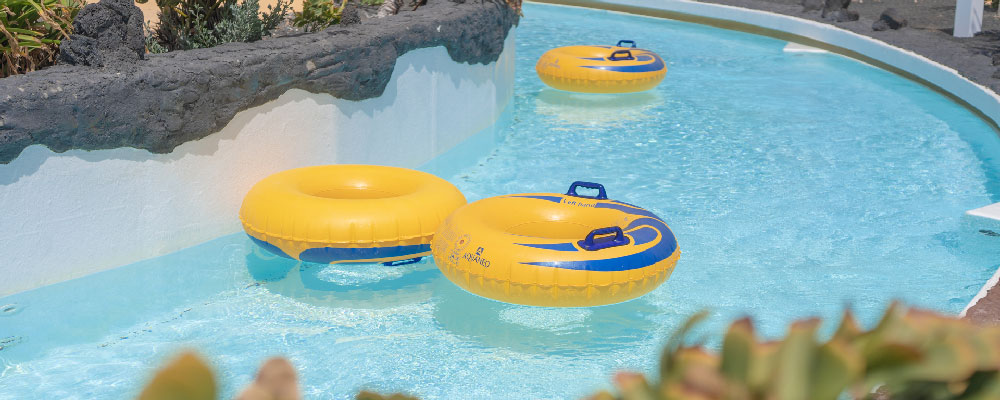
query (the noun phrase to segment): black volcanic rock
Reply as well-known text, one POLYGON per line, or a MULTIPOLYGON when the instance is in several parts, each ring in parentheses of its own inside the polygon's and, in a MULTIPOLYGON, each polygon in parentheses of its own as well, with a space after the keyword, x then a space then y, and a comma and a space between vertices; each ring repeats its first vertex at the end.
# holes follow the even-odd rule
POLYGON ((360 15, 357 6, 352 3, 347 3, 341 13, 340 20, 340 25, 350 25, 360 23, 361 21, 360 15))
POLYGON ((840 10, 846 10, 849 6, 852 0, 824 0, 823 9, 822 7, 821 16, 823 18, 827 18, 829 14, 832 14, 840 10))
POLYGON ((145 51, 143 27, 143 15, 140 9, 129 0, 101 0, 100 2, 86 5, 73 20, 73 33, 70 38, 62 43, 60 50, 60 62, 68 64, 101 67, 122 67, 134 64, 143 58, 145 51))
POLYGON ((873 23, 872 29, 876 31, 882 31, 888 29, 897 30, 903 27, 907 26, 907 20, 901 17, 898 11, 894 8, 888 8, 882 12, 878 20, 873 23))
POLYGON ((845 9, 840 9, 828 15, 829 19, 835 22, 842 22, 857 21, 860 17, 858 13, 854 11, 845 9))
POLYGON ((825 0, 801 0, 800 4, 803 6, 802 12, 806 12, 818 10, 822 10, 825 5, 825 0))

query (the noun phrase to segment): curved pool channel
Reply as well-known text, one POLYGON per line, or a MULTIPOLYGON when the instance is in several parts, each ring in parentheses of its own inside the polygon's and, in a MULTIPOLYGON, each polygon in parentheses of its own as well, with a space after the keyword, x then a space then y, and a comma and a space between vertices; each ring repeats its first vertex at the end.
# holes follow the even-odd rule
POLYGON ((892 299, 948 313, 959 313, 1000 265, 1000 238, 981 232, 981 222, 964 216, 964 211, 1000 201, 1000 140, 991 127, 963 108, 927 88, 893 74, 838 55, 786 53, 780 40, 692 24, 585 9, 528 4, 517 34, 517 78, 512 122, 502 142, 477 164, 447 176, 470 200, 518 192, 562 192, 575 179, 605 184, 609 197, 650 209, 671 225, 683 253, 673 276, 657 290, 632 302, 596 308, 549 309, 503 304, 466 293, 442 277, 432 261, 406 266, 301 264, 262 252, 239 233, 159 258, 0 299, 0 399, 43 398, 120 399, 135 395, 154 367, 181 348, 196 348, 213 362, 228 397, 251 380, 257 365, 269 355, 284 354, 299 368, 305 398, 352 398, 357 390, 404 391, 430 399, 485 398, 537 399, 578 397, 606 385, 613 370, 653 371, 664 338, 690 314, 708 308, 712 315, 702 329, 713 344, 732 319, 750 314, 766 337, 781 335, 789 321, 808 316, 834 319, 848 306, 870 325, 892 299), (657 90, 629 95, 577 95, 546 89, 533 72, 535 60, 550 47, 585 43, 609 44, 629 38, 665 57, 670 72, 657 90))

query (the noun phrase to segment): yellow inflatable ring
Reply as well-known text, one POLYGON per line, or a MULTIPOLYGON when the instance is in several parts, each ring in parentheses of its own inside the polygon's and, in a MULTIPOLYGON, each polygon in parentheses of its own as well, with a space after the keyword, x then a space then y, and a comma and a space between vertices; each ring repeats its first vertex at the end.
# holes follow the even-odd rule
POLYGON ((570 46, 551 49, 541 56, 536 65, 536 71, 540 79, 549 86, 560 90, 590 93, 625 93, 649 90, 658 85, 664 78, 667 71, 666 65, 661 57, 648 50, 635 48, 635 42, 630 40, 622 40, 615 46, 570 46))
POLYGON ((239 215, 244 229, 254 242, 271 253, 296 260, 319 263, 358 262, 388 262, 413 259, 429 255, 431 238, 444 218, 466 202, 464 196, 449 182, 428 173, 395 167, 356 165, 329 165, 293 169, 271 175, 254 185, 244 199, 239 215))
POLYGON ((481 296, 509 303, 542 306, 569 307, 606 305, 634 299, 656 288, 670 276, 680 255, 675 237, 667 225, 653 213, 629 204, 608 199, 602 185, 576 181, 566 194, 519 194, 483 199, 459 208, 442 225, 432 242, 432 251, 436 264, 445 276, 463 289, 481 296), (596 197, 581 196, 575 193, 578 186, 600 190, 596 197))

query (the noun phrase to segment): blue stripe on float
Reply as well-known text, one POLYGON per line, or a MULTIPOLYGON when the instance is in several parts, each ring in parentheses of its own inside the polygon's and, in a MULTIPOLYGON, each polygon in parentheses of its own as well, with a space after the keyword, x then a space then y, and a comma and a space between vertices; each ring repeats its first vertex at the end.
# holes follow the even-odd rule
POLYGON ((660 57, 651 55, 640 55, 635 57, 637 61, 654 61, 651 63, 639 65, 618 66, 614 65, 590 66, 581 66, 582 68, 586 68, 611 71, 615 72, 636 73, 659 71, 665 67, 663 60, 660 57))
POLYGON ((644 244, 649 243, 656 239, 659 233, 656 229, 646 226, 644 226, 632 232, 627 232, 634 240, 634 245, 639 246, 644 244))
POLYGON ((572 243, 565 243, 543 244, 536 244, 514 243, 518 245, 535 248, 551 250, 560 251, 579 251, 572 243))
POLYGON ((562 196, 550 196, 528 195, 513 195, 508 197, 528 198, 544 200, 553 202, 557 203, 561 203, 563 198, 562 196))
POLYGON ((425 252, 430 251, 430 244, 422 244, 420 245, 412 245, 388 247, 351 248, 333 247, 314 248, 303 251, 299 256, 302 261, 327 264, 337 262, 351 262, 361 260, 366 260, 383 258, 411 256, 425 252))
POLYGON ((654 240, 656 231, 661 232, 661 238, 656 244, 641 252, 616 258, 575 261, 529 262, 524 264, 557 268, 577 270, 602 271, 621 271, 645 268, 671 256, 677 249, 676 239, 668 227, 655 214, 640 208, 636 208, 617 202, 597 203, 596 208, 608 208, 643 217, 635 220, 623 230, 627 231, 637 228, 641 228, 631 233, 636 240, 654 240), (653 238, 649 238, 650 234, 654 234, 653 238))
POLYGON ((611 202, 628 206, 638 209, 642 209, 642 208, 633 204, 632 204, 617 200, 610 200, 611 202))
MULTIPOLYGON (((637 246, 643 245, 651 242, 657 238, 660 232, 655 229, 647 226, 643 226, 636 230, 625 233, 632 237, 633 241, 632 245, 637 246)), ((518 243, 514 243, 521 246, 558 251, 580 251, 572 242, 567 243, 538 244, 518 243)))
MULTIPOLYGON (((596 202, 595 208, 606 208, 620 211, 632 215, 643 217, 635 220, 623 229, 631 235, 636 241, 636 245, 652 242, 659 233, 660 241, 642 252, 616 258, 576 261, 531 262, 522 264, 577 270, 606 271, 621 271, 644 268, 652 265, 672 255, 677 249, 676 239, 669 227, 652 212, 630 204, 616 201, 604 202, 596 202)), ((523 195, 513 195, 512 197, 533 198, 557 203, 561 203, 565 196, 523 195)), ((517 243, 521 245, 556 250, 557 245, 561 250, 572 243, 566 243, 543 245, 548 247, 517 243)))
POLYGON ((602 61, 606 59, 602 57, 601 57, 577 57, 578 59, 596 61, 602 61))
POLYGON ((619 210, 629 214, 647 217, 635 220, 627 227, 623 230, 628 231, 640 226, 647 225, 659 231, 662 235, 662 240, 655 246, 667 246, 671 255, 677 247, 676 238, 672 232, 662 220, 650 211, 615 201, 610 203, 598 203, 596 208, 607 208, 619 210))
MULTIPOLYGON (((659 220, 657 216, 651 212, 640 207, 626 203, 612 200, 610 203, 600 203, 596 204, 595 208, 608 208, 624 212, 627 214, 652 218, 659 220)), ((632 229, 636 225, 634 221, 631 225, 624 230, 632 229)))
POLYGON ((273 254, 279 256, 291 259, 295 259, 287 254, 282 250, 276 246, 270 243, 253 237, 249 235, 248 236, 256 245, 273 254))
MULTIPOLYGON (((644 268, 655 264, 671 256, 676 250, 676 242, 672 235, 663 234, 659 242, 641 252, 615 258, 575 261, 529 262, 523 264, 565 269, 595 271, 624 271, 644 268)), ((647 222, 654 222, 652 218, 641 218, 647 222)))
POLYGON ((650 266, 667 258, 674 252, 665 251, 666 246, 658 244, 644 251, 626 256, 608 259, 577 261, 530 262, 524 264, 575 270, 600 271, 623 271, 644 268, 650 266))

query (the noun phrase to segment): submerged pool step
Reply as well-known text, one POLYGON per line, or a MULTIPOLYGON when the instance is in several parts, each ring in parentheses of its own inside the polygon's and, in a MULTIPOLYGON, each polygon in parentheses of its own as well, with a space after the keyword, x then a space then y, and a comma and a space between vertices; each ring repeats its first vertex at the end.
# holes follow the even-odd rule
POLYGON ((987 206, 967 211, 966 214, 972 216, 987 218, 993 220, 1000 221, 1000 203, 996 203, 987 206))
POLYGON ((786 46, 782 49, 786 53, 806 53, 825 54, 830 51, 798 43, 792 42, 788 42, 786 46))

